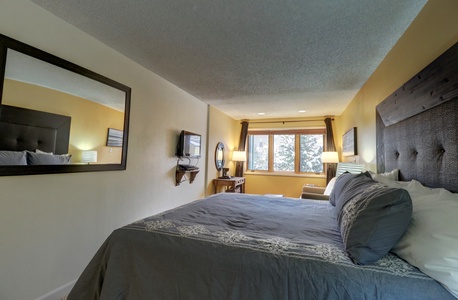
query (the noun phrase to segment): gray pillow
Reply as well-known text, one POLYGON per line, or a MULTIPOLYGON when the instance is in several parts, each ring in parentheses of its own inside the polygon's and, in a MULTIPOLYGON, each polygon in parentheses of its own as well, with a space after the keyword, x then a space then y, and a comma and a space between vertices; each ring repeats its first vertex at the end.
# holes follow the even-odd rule
POLYGON ((59 155, 43 154, 39 153, 27 152, 27 163, 30 165, 49 165, 64 164, 68 164, 70 161, 71 155, 63 154, 65 155, 59 155))
POLYGON ((405 189, 390 188, 383 185, 363 175, 364 176, 354 176, 348 180, 341 193, 337 195, 335 212, 338 226, 340 230, 345 249, 348 254, 354 263, 363 265, 374 263, 388 253, 403 235, 408 228, 412 214, 412 202, 409 194, 405 189))
POLYGON ((337 177, 335 182, 334 187, 330 195, 329 200, 332 205, 335 206, 337 197, 342 193, 345 187, 351 179, 362 175, 362 173, 358 174, 352 174, 348 172, 344 172, 344 173, 337 177))
POLYGON ((0 165, 27 165, 26 155, 26 151, 0 151, 0 165))

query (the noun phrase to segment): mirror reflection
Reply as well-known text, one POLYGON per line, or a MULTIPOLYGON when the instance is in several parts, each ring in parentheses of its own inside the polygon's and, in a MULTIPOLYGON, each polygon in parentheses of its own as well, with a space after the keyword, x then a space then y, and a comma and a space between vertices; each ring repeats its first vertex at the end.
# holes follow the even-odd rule
MULTIPOLYGON (((62 61, 63 67, 59 66, 60 59, 51 57, 57 60, 58 66, 19 51, 7 47, 6 60, 3 64, 5 69, 1 102, 0 121, 0 175, 17 175, 13 166, 24 168, 33 168, 40 164, 40 169, 30 171, 31 174, 44 173, 111 170, 116 169, 124 169, 127 151, 127 134, 130 88, 124 86, 66 61, 62 61), (45 165, 51 165, 52 169, 45 169, 45 165)), ((48 54, 35 49, 44 55, 45 60, 49 61, 48 54)), ((30 174, 21 168, 20 174, 30 174)))
POLYGON ((215 165, 217 170, 220 171, 224 166, 225 161, 224 158, 224 144, 221 142, 219 142, 216 147, 215 152, 215 165))

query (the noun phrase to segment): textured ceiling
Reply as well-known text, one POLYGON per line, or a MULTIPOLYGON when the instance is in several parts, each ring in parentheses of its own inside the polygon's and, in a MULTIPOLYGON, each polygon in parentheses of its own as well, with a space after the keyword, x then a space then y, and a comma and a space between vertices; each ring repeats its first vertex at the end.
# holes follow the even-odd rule
POLYGON ((248 119, 334 115, 340 114, 405 31, 427 1, 423 0, 193 0, 137 0, 133 1, 117 0, 31 0, 50 12, 72 24, 198 98, 237 119, 248 119))

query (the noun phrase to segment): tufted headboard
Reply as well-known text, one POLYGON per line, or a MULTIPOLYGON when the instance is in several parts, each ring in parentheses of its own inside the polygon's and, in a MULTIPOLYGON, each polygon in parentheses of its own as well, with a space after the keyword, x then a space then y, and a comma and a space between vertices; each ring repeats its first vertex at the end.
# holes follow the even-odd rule
POLYGON ((400 170, 400 180, 408 180, 415 179, 430 187, 442 187, 454 192, 458 192, 458 51, 458 44, 455 45, 377 106, 377 172, 388 172, 396 168, 400 170))
POLYGON ((71 117, 55 114, 5 105, 1 105, 0 112, 0 150, 19 151, 25 150, 34 151, 37 149, 47 152, 52 152, 55 154, 64 154, 68 153, 71 119, 71 117))

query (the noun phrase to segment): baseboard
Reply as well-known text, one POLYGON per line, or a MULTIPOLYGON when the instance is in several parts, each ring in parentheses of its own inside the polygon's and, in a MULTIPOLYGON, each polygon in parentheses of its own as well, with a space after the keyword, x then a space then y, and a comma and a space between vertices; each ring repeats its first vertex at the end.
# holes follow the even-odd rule
POLYGON ((76 280, 73 281, 68 283, 54 290, 47 294, 36 299, 37 300, 64 300, 71 290, 76 282, 76 280))

